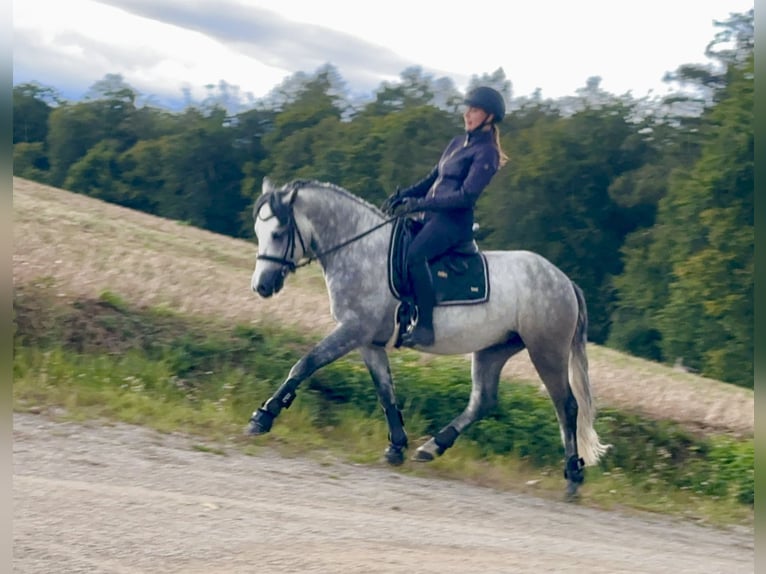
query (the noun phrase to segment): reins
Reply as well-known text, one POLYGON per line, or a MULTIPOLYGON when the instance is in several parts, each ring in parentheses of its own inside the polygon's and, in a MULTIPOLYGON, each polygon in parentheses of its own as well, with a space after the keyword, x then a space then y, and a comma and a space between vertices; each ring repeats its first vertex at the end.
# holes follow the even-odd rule
POLYGON ((395 216, 386 220, 379 224, 339 244, 320 253, 316 253, 312 256, 301 262, 296 264, 296 268, 305 266, 320 258, 333 253, 359 240, 391 222, 396 220, 399 216, 395 216))
MULTIPOLYGON (((288 228, 289 237, 283 258, 267 255, 258 255, 257 259, 278 263, 288 268, 289 272, 294 272, 298 269, 335 252, 361 239, 399 218, 401 216, 394 216, 330 248, 305 258, 298 262, 293 261, 297 236, 304 254, 308 251, 296 221, 290 204, 287 208, 287 212, 282 214, 286 220, 286 224, 288 228)), ((270 197, 269 202, 273 215, 281 220, 270 197)), ((261 200, 255 206, 256 213, 265 201, 261 200)))

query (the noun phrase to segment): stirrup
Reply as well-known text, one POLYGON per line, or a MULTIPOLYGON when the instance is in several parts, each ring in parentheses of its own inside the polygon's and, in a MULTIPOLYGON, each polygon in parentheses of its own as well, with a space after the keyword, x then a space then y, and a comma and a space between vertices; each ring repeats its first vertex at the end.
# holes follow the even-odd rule
POLYGON ((419 346, 426 347, 434 344, 435 338, 433 329, 428 329, 416 324, 413 328, 404 333, 402 337, 402 346, 411 347, 419 346))

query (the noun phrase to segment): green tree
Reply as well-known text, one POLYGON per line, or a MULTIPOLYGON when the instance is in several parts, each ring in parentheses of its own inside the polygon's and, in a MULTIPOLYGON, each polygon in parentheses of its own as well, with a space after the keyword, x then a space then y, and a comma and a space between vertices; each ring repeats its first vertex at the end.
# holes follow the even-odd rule
POLYGON ((61 99, 57 92, 52 88, 33 83, 24 83, 13 87, 13 143, 45 142, 48 131, 48 119, 53 108, 60 103, 61 99))
POLYGON ((13 145, 13 174, 17 176, 41 182, 47 182, 49 165, 44 143, 42 142, 20 142, 13 145))
POLYGON ((51 172, 50 177, 51 184, 55 186, 63 185, 70 167, 85 155, 89 149, 103 139, 106 135, 102 126, 97 108, 87 102, 82 104, 66 104, 62 105, 51 112, 47 142, 51 172))
POLYGON ((126 123, 126 127, 129 126, 132 137, 126 140, 122 147, 126 149, 132 145, 131 142, 134 142, 157 139, 164 136, 182 132, 185 128, 182 122, 182 114, 175 113, 164 109, 146 105, 137 108, 131 113, 129 119, 126 123))
POLYGON ((86 152, 84 156, 77 161, 69 168, 64 184, 65 188, 75 190, 79 193, 116 203, 120 202, 122 188, 120 182, 119 153, 119 144, 114 140, 107 139, 98 142, 86 152))
POLYGON ((377 138, 380 143, 377 148, 379 161, 379 183, 386 196, 399 187, 406 187, 417 182, 427 175, 439 160, 442 152, 451 139, 462 132, 462 122, 458 116, 430 105, 420 105, 376 119, 371 126, 371 138, 377 138))
POLYGON ((140 140, 132 147, 120 155, 119 160, 120 169, 121 193, 118 201, 121 205, 150 213, 157 214, 157 203, 165 185, 165 155, 164 151, 166 139, 171 136, 165 136, 156 139, 140 140))
MULTIPOLYGON (((636 231, 627 239, 623 252, 625 271, 614 280, 617 296, 609 345, 654 359, 672 361, 681 356, 685 363, 711 376, 746 385, 752 384, 752 322, 753 120, 752 111, 753 55, 742 57, 752 46, 752 13, 732 17, 728 23, 718 23, 729 30, 718 35, 708 48, 711 55, 718 57, 723 68, 703 74, 699 93, 707 93, 708 110, 696 117, 658 116, 651 135, 659 157, 641 168, 645 174, 669 174, 653 226, 636 231), (719 41, 735 39, 726 50, 713 50, 719 41)), ((648 188, 662 189, 659 183, 648 188)))
POLYGON ((669 359, 681 356, 685 362, 716 378, 752 387, 753 351, 753 293, 754 217, 753 60, 752 55, 750 61, 733 76, 725 97, 710 113, 711 130, 701 156, 686 180, 675 182, 662 204, 659 223, 673 222, 682 233, 676 238, 677 244, 669 252, 673 266, 667 302, 657 316, 664 354, 669 359))
POLYGON ((263 140, 274 128, 274 122, 276 114, 273 110, 258 107, 238 114, 233 120, 231 126, 234 147, 242 158, 242 179, 240 191, 241 195, 249 204, 238 214, 239 228, 238 235, 249 237, 253 236, 251 204, 260 193, 262 180, 267 174, 269 150, 263 140))
POLYGON ((333 86, 329 74, 323 72, 305 83, 293 101, 286 104, 284 108, 275 118, 273 130, 263 138, 264 145, 269 149, 269 154, 264 166, 264 171, 277 181, 284 181, 302 177, 316 177, 313 165, 316 145, 323 145, 322 140, 331 139, 340 122, 342 110, 338 105, 338 97, 333 94, 333 86))
POLYGON ((242 165, 244 161, 234 143, 235 131, 226 126, 226 110, 219 108, 203 113, 195 108, 189 108, 184 112, 182 122, 186 129, 182 132, 161 139, 158 143, 162 168, 161 174, 153 177, 163 185, 153 198, 159 215, 188 222, 193 225, 219 233, 236 236, 241 233, 239 215, 245 209, 248 199, 242 195, 242 165))
POLYGON ((88 98, 81 103, 61 105, 51 112, 49 123, 49 131, 47 140, 51 170, 51 181, 53 185, 65 185, 69 168, 86 155, 91 148, 102 140, 111 140, 119 151, 125 151, 137 141, 138 137, 134 129, 133 122, 136 111, 135 104, 136 92, 122 81, 121 75, 108 74, 104 79, 94 84, 88 92, 88 98))
POLYGON ((127 149, 134 144, 138 137, 133 123, 137 109, 135 103, 139 93, 125 82, 120 74, 107 74, 103 79, 95 83, 88 91, 86 98, 94 108, 101 129, 108 138, 115 141, 121 150, 127 149))

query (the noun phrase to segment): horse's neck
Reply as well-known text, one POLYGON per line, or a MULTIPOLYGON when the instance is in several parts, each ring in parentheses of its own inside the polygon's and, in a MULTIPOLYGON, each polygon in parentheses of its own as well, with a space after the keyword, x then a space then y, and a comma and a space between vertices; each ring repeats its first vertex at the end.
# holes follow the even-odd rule
MULTIPOLYGON (((305 216, 310 221, 314 243, 313 247, 318 255, 333 250, 331 256, 321 259, 323 265, 335 263, 346 265, 348 257, 359 257, 355 253, 359 247, 370 245, 370 241, 379 240, 379 233, 373 233, 361 240, 353 241, 344 247, 334 250, 338 246, 363 234, 383 222, 382 217, 362 204, 331 190, 320 190, 306 192, 303 198, 306 203, 305 216)), ((377 259, 379 256, 383 262, 388 254, 384 244, 381 249, 368 249, 367 258, 377 259)))
POLYGON ((313 232, 318 248, 324 251, 369 229, 381 221, 379 217, 363 205, 339 194, 335 194, 330 190, 315 190, 305 194, 306 207, 303 214, 311 223, 313 232))

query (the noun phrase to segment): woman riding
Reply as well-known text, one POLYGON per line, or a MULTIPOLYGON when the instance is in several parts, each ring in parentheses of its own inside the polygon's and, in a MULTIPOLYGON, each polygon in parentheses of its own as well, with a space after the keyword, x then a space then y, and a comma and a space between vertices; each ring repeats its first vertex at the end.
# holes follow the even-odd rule
POLYGON ((504 119, 505 103, 501 93, 489 87, 480 87, 468 93, 464 101, 467 107, 463 115, 465 134, 455 137, 446 147, 439 161, 424 179, 388 198, 383 208, 389 214, 403 215, 407 213, 420 212, 423 225, 410 246, 407 258, 407 268, 412 283, 417 311, 417 324, 403 337, 402 344, 406 346, 429 346, 434 343, 433 310, 435 303, 433 284, 428 263, 460 243, 471 240, 473 236, 474 208, 476 202, 497 171, 508 159, 501 147, 497 125, 504 119))

